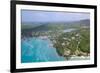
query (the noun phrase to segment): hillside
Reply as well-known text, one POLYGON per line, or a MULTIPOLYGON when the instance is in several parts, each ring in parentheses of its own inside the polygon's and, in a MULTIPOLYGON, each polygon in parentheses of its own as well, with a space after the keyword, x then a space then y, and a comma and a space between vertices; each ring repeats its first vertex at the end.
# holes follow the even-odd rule
POLYGON ((59 29, 57 30, 62 29, 66 29, 73 28, 77 28, 81 26, 81 27, 84 26, 90 26, 90 20, 86 19, 88 20, 84 20, 69 22, 48 22, 44 23, 38 22, 40 23, 33 22, 35 23, 29 22, 31 23, 25 22, 27 23, 22 23, 21 29, 22 27, 22 32, 26 32, 35 31, 33 32, 41 31, 45 31, 59 29))

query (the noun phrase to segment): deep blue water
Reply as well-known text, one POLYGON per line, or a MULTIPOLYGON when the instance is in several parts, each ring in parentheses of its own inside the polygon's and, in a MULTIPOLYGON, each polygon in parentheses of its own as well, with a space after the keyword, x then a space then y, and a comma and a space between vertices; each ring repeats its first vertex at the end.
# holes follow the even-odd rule
POLYGON ((30 62, 28 63, 35 62, 42 62, 57 61, 64 61, 65 60, 64 57, 59 56, 57 52, 56 53, 56 48, 48 46, 50 45, 48 44, 51 44, 50 40, 44 40, 37 38, 27 38, 23 40, 22 38, 21 45, 21 61, 22 63, 26 63, 30 62))

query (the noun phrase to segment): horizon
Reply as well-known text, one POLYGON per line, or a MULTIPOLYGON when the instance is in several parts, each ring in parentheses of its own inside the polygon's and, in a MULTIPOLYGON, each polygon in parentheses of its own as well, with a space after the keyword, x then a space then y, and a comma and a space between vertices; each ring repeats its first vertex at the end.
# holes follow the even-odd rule
POLYGON ((31 21, 27 22, 20 22, 23 23, 65 23, 76 22, 85 20, 89 20, 90 22, 90 19, 81 19, 83 20, 71 21, 64 21, 66 22, 62 21, 52 22, 31 22, 33 21, 29 22, 31 21))

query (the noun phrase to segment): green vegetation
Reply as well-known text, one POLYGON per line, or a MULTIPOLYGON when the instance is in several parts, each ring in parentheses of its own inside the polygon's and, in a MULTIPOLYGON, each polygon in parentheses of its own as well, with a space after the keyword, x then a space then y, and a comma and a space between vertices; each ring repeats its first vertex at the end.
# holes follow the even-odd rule
POLYGON ((69 32, 64 33, 56 39, 56 43, 54 43, 54 47, 56 47, 57 51, 59 54, 59 55, 64 56, 67 58, 67 57, 75 55, 73 56, 88 56, 90 52, 90 29, 88 28, 82 28, 75 31, 69 32))
POLYGON ((21 31, 22 38, 25 37, 37 37, 46 36, 48 40, 49 38, 53 44, 53 47, 55 47, 57 52, 60 56, 62 56, 66 57, 67 61, 68 60, 73 56, 85 56, 83 57, 91 55, 90 54, 90 27, 89 27, 90 25, 89 20, 83 20, 81 21, 66 23, 67 22, 63 23, 65 22, 61 23, 63 22, 48 23, 50 22, 46 23, 32 23, 28 25, 28 22, 27 24, 23 24, 21 28, 22 28, 21 31), (68 30, 69 29, 76 29, 71 31, 64 32, 64 30, 68 30))

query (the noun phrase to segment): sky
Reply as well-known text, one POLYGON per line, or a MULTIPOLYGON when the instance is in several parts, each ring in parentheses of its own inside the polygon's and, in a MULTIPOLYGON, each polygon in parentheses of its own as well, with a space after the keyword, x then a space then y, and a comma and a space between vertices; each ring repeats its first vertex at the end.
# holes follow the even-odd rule
POLYGON ((41 11, 27 10, 21 10, 21 21, 24 22, 64 22, 77 21, 86 19, 90 19, 90 14, 88 13, 80 13, 76 12, 78 13, 74 12, 55 12, 45 11, 41 11))

